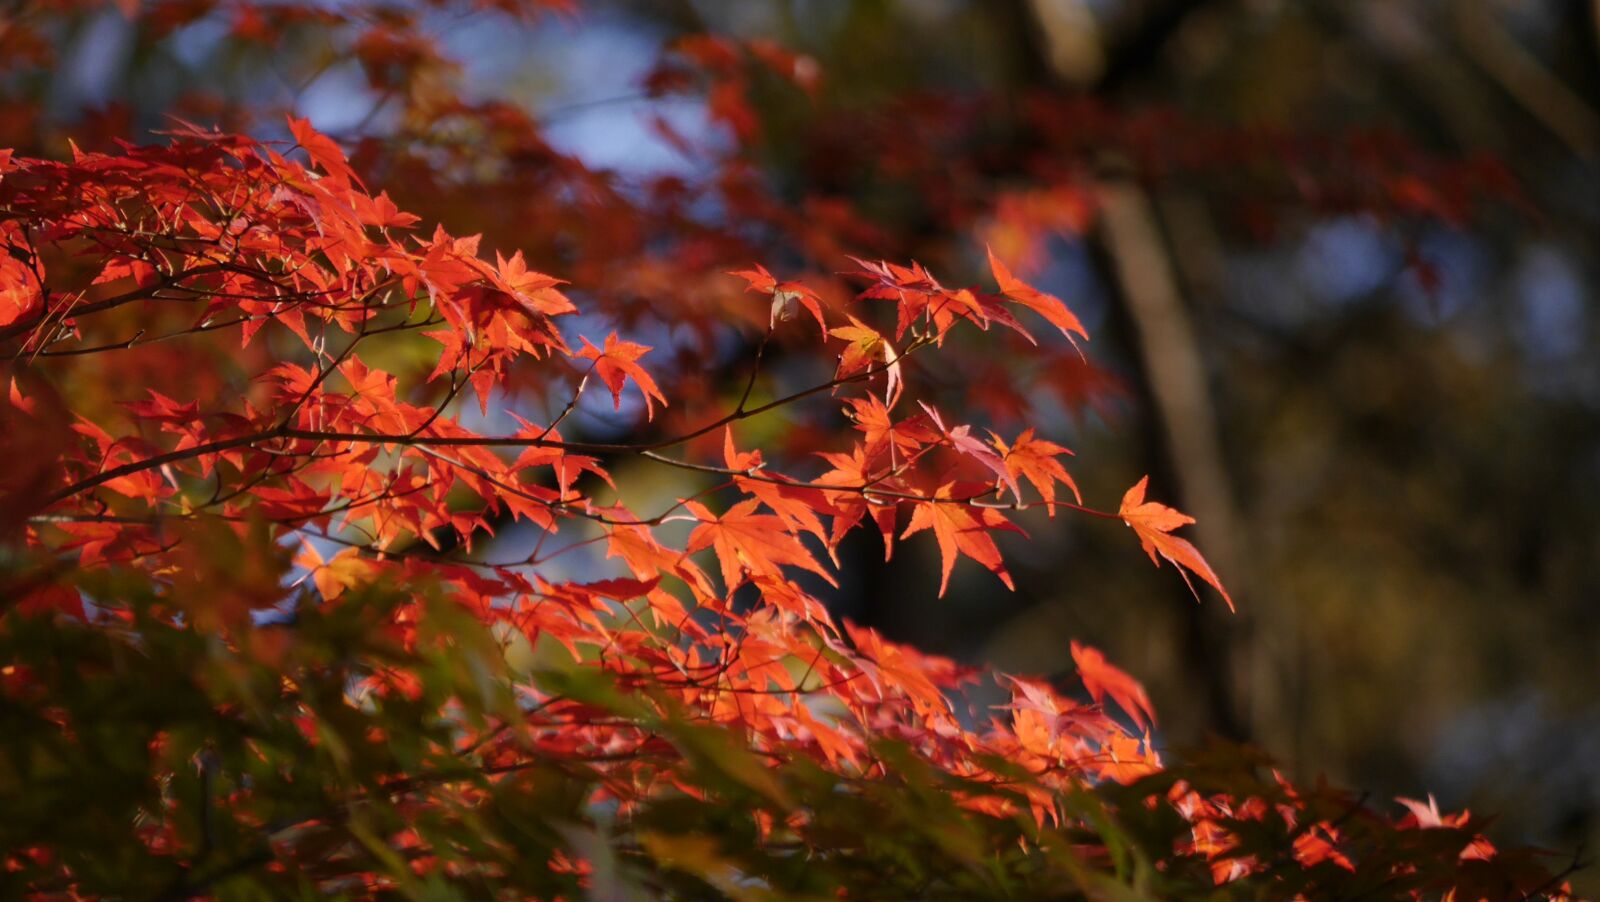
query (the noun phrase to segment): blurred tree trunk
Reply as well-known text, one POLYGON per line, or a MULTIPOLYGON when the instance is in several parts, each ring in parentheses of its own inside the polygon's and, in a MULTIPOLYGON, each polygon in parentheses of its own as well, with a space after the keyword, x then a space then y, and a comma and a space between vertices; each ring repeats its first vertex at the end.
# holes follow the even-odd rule
POLYGON ((1529 114, 1582 160, 1593 160, 1600 152, 1600 116, 1573 90, 1518 42, 1499 21, 1493 4, 1477 0, 1457 0, 1451 5, 1452 20, 1460 46, 1467 57, 1529 114))

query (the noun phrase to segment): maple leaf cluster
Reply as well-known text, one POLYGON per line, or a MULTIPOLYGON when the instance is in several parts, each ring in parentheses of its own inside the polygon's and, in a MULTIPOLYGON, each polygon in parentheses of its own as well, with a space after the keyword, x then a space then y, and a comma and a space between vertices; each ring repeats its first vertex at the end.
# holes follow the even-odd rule
MULTIPOLYGON (((884 741, 968 788, 954 797, 974 817, 1025 818, 1035 831, 1070 828, 1077 821, 1064 800, 1086 785, 1134 785, 1164 773, 1147 731, 1155 716, 1142 687, 1090 647, 1072 647, 1090 704, 1036 680, 1008 679, 1011 701, 980 725, 964 722, 953 702, 977 674, 830 617, 807 576, 831 584, 839 542, 856 527, 878 530, 888 555, 898 540, 931 530, 942 557, 941 592, 961 556, 1010 583, 994 533, 1020 530, 1009 517, 1034 505, 1124 519, 1150 554, 1227 592, 1196 549, 1172 532, 1190 519, 1145 497, 1142 479, 1114 514, 1086 508, 1062 461, 1069 451, 1026 430, 1009 441, 951 421, 907 386, 906 360, 935 353, 962 330, 1024 329, 1020 311, 1038 315, 1069 338, 1088 337, 1063 302, 1022 282, 991 256, 998 292, 944 286, 920 265, 860 261, 860 304, 893 304, 892 332, 823 305, 802 283, 778 281, 761 268, 738 273, 778 309, 794 300, 817 322, 817 352, 837 360, 832 379, 758 405, 748 398, 685 433, 636 441, 569 440, 559 428, 594 379, 615 407, 636 391, 647 409, 671 404, 649 371, 650 348, 609 331, 598 344, 563 327, 581 308, 520 255, 483 260, 474 239, 422 231, 382 193, 369 194, 333 140, 291 120, 299 155, 248 138, 185 128, 164 145, 76 155, 70 162, 0 157, 0 207, 7 214, 6 307, 0 330, 14 360, 113 359, 147 343, 236 334, 234 390, 174 397, 152 387, 128 400, 58 399, 32 370, 14 371, 6 416, 14 434, 34 433, 58 460, 13 529, 29 553, 72 563, 74 578, 48 577, 14 587, 5 622, 43 617, 117 633, 156 620, 206 633, 256 664, 287 660, 297 619, 354 605, 382 586, 399 587, 381 631, 401 656, 439 651, 438 618, 467 617, 501 650, 504 702, 451 729, 442 749, 471 750, 477 778, 532 761, 585 761, 597 776, 586 805, 613 804, 624 817, 688 790, 704 737, 663 727, 679 720, 738 736, 738 757, 722 762, 736 780, 789 812, 762 831, 824 841, 763 765, 806 761, 848 780, 888 779, 884 741), (822 468, 784 473, 756 449, 741 450, 735 425, 814 398, 831 406, 847 431, 816 451, 822 468), (474 428, 515 370, 576 386, 563 414, 500 433, 474 428), (624 458, 715 477, 706 489, 654 511, 634 509, 606 462, 624 458), (498 561, 471 554, 472 543, 507 523, 533 526, 541 537, 527 557, 498 561), (411 332, 432 341, 434 358, 421 367, 386 365, 379 349, 411 332), (559 578, 557 562, 594 545, 615 562, 613 574, 559 578), (149 605, 86 589, 99 573, 138 574, 149 605), (721 458, 673 457, 671 450, 720 432, 721 458), (574 675, 603 675, 609 696, 574 675), (667 533, 680 520, 693 526, 676 544, 667 533), (70 423, 49 411, 67 403, 70 423)), ((1184 853, 1204 859, 1218 881, 1238 880, 1268 867, 1257 855, 1235 854, 1237 820, 1267 817, 1265 803, 1206 796, 1173 784, 1167 803, 1192 826, 1184 853)), ((368 706, 465 705, 404 666, 367 666, 340 692, 368 706)), ((1336 823, 1319 819, 1294 845, 1299 863, 1356 869, 1336 823)), ((180 846, 153 812, 137 832, 150 852, 173 855, 180 846)), ((309 703, 296 718, 300 742, 319 750, 332 740, 309 703)), ((37 697, 46 675, 8 667, 6 697, 37 697)), ((49 871, 48 846, 9 859, 10 870, 49 871)), ((62 732, 89 728, 72 710, 48 715, 62 732)), ((437 796, 399 792, 402 809, 429 810, 437 796)), ((1283 802, 1287 830, 1309 815, 1283 802)), ((1473 856, 1492 854, 1473 833, 1473 856)), ((404 867, 426 874, 427 856, 404 867)))
MULTIPOLYGON (((987 264, 995 286, 949 287, 920 263, 848 257, 838 235, 867 232, 857 214, 818 202, 796 215, 728 168, 716 187, 736 214, 777 226, 811 262, 856 264, 838 279, 808 265, 784 279, 687 215, 695 192, 663 181, 638 204, 604 177, 548 149, 527 116, 501 105, 440 98, 425 85, 455 67, 411 14, 383 5, 200 3, 129 5, 145 27, 170 30, 223 14, 235 39, 269 45, 297 27, 337 31, 375 89, 401 95, 420 131, 460 124, 541 182, 491 190, 543 199, 531 218, 553 235, 575 220, 601 221, 562 279, 545 273, 552 249, 488 253, 495 243, 433 227, 369 184, 430 185, 436 204, 471 185, 462 162, 490 152, 470 139, 387 156, 289 117, 283 143, 180 123, 157 145, 118 144, 57 159, 0 150, 0 348, 10 365, 0 416, 6 558, 0 616, 0 721, 8 725, 0 794, 17 813, 0 838, 2 873, 37 892, 92 895, 130 886, 116 862, 140 861, 151 895, 202 896, 253 879, 277 891, 423 894, 437 883, 550 897, 605 896, 636 880, 665 895, 875 887, 912 896, 937 883, 954 897, 1167 880, 1175 890, 1227 886, 1287 894, 1389 887, 1414 894, 1481 885, 1549 889, 1528 857, 1494 850, 1475 819, 1415 803, 1395 822, 1334 791, 1298 789, 1254 767, 1180 769, 1154 749, 1154 709, 1139 682, 1088 646, 1071 646, 1081 688, 978 672, 832 617, 825 603, 854 530, 937 548, 942 596, 963 557, 1011 587, 999 538, 1033 508, 1126 523, 1149 556, 1232 597, 1181 528, 1194 521, 1132 486, 1115 511, 1091 507, 1066 465, 1072 451, 1022 422, 1028 382, 990 386, 987 424, 936 391, 935 362, 979 340, 1031 357, 1057 392, 1084 386, 1088 332, 1069 306, 1007 268, 1011 231, 1069 227, 1086 213, 1073 191, 997 199, 987 264), (759 336, 736 397, 708 391, 695 362, 731 323, 759 336), (816 381, 757 393, 769 345, 813 365, 816 381), (78 814, 72 778, 115 784, 78 814), (672 498, 648 490, 650 473, 679 476, 672 498), (689 234, 665 254, 639 235, 689 234), (650 310, 659 295, 683 323, 650 310), (965 711, 986 690, 997 703, 965 711)), ((704 89, 714 118, 745 142, 759 127, 746 93, 762 72, 815 94, 815 63, 766 42, 694 36, 676 41, 645 83, 652 96, 704 89)), ((466 3, 525 18, 568 3, 466 3)))

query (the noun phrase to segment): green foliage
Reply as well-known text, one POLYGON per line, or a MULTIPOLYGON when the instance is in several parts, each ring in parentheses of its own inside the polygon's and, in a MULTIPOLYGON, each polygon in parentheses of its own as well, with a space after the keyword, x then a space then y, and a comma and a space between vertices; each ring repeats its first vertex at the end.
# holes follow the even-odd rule
POLYGON ((962 780, 893 738, 874 741, 869 772, 850 778, 810 760, 766 761, 732 730, 697 721, 670 701, 620 691, 603 671, 578 665, 536 673, 539 691, 636 726, 645 740, 626 754, 672 768, 677 789, 622 806, 610 792, 606 756, 485 755, 462 738, 517 720, 517 682, 489 628, 434 592, 375 583, 323 605, 303 591, 279 618, 221 628, 171 615, 170 601, 136 570, 110 569, 77 575, 69 583, 92 599, 117 602, 114 623, 100 626, 65 618, 8 615, 0 632, 0 659, 7 663, 0 709, 0 848, 14 885, 60 891, 121 897, 250 899, 381 893, 423 900, 514 894, 541 897, 736 899, 812 898, 1039 899, 1394 897, 1437 887, 1442 879, 1492 893, 1540 872, 1525 855, 1454 865, 1481 825, 1399 831, 1346 795, 1327 790, 1301 794, 1270 776, 1266 759, 1248 749, 1219 745, 1184 756, 1183 763, 1135 781, 1050 790, 1024 769, 1004 761, 984 761, 1003 780, 962 780), (1275 863, 1218 888, 1205 857, 1173 854, 1191 840, 1194 822, 1164 801, 1190 793, 1253 800, 1266 817, 1237 812, 1215 820, 1238 839, 1232 856, 1275 863), (1296 855, 1316 824, 1332 826, 1353 869, 1328 858, 1302 867, 1296 855), (388 627, 396 608, 425 598, 415 648, 398 645, 388 627), (411 694, 353 693, 352 686, 396 672, 415 675, 411 694), (1027 812, 1043 790, 1051 815, 1042 825, 1027 812), (973 813, 976 799, 1011 810, 1000 817, 973 813))

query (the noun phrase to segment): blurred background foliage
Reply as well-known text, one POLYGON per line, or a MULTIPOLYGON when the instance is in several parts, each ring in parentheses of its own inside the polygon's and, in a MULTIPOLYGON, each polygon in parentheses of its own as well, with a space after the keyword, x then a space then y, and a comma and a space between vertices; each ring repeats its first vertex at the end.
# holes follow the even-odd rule
MULTIPOLYGON (((594 209, 680 189, 713 170, 683 143, 744 161, 794 230, 815 230, 803 249, 758 228, 742 236, 756 260, 846 268, 837 251, 920 260, 939 273, 978 279, 983 241, 1029 260, 1031 273, 1086 319, 1098 382, 1075 374, 1048 397, 992 393, 995 421, 1028 419, 1081 452, 1073 474, 1091 497, 1106 499, 1148 470, 1169 500, 1201 520, 1197 539, 1240 601, 1237 615, 1211 600, 1198 607, 1171 574, 1144 566, 1125 535, 1063 517, 1026 520, 1032 538, 1003 545, 1019 588, 1011 595, 975 568, 958 568, 948 596, 937 602, 933 544, 910 543, 885 565, 875 538, 859 541, 830 600, 838 613, 934 652, 1024 673, 1070 674, 1069 638, 1096 644, 1150 687, 1164 744, 1183 745, 1214 731, 1261 744, 1300 780, 1320 774, 1384 797, 1435 792, 1444 807, 1499 812, 1499 836, 1566 849, 1594 836, 1600 805, 1600 282, 1600 6, 1588 0, 670 0, 583 4, 580 27, 559 16, 522 20, 421 9, 464 98, 503 101, 539 123, 540 139, 498 155, 432 111, 430 160, 447 159, 453 140, 470 149, 442 187, 387 156, 372 178, 409 208, 541 262, 575 257, 572 242, 597 242, 642 255, 666 226, 720 227, 739 188, 728 181, 633 234, 597 236, 505 189, 552 190, 541 174, 558 169, 594 209), (1366 156, 1492 157, 1521 184, 1523 202, 1414 225, 1303 187, 1296 173, 1321 166, 1319 184, 1363 176, 1338 154, 1299 160, 1276 135, 1333 142, 1358 133, 1366 156), (787 83, 761 75, 742 85, 753 120, 743 132, 712 97, 645 90, 665 42, 702 31, 776 42, 808 57, 787 83), (1236 146, 1190 166, 1182 156, 1212 128, 1232 129, 1236 146), (1037 127, 1040 104, 1054 106, 1052 140, 1037 127)), ((163 30, 93 4, 58 28, 50 63, 3 73, 0 145, 64 154, 66 136, 149 132, 169 113, 272 133, 282 119, 232 123, 246 109, 289 108, 345 139, 383 139, 412 129, 447 75, 410 64, 385 88, 381 54, 348 57, 308 24, 254 45, 205 18, 163 30)), ((981 369, 922 374, 972 385, 1007 376, 981 369)), ((707 369, 751 351, 737 336, 706 358, 707 369)), ((707 253, 706 268, 748 262, 707 253)))

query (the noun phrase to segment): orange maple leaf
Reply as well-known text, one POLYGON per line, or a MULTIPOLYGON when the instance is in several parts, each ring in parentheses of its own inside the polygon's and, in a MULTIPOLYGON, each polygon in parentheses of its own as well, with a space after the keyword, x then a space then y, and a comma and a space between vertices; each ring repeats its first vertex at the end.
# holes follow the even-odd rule
POLYGON ((900 455, 908 456, 916 453, 926 444, 937 441, 939 436, 932 428, 925 414, 917 414, 897 422, 893 419, 890 409, 873 395, 868 394, 862 398, 848 398, 846 415, 855 423, 855 428, 865 434, 864 455, 871 460, 887 450, 893 459, 900 455))
MULTIPOLYGON (((836 559, 836 550, 844 536, 869 513, 881 533, 884 544, 886 561, 892 557, 898 506, 892 502, 877 502, 858 492, 825 492, 825 497, 832 506, 832 531, 828 541, 830 552, 836 559)), ((880 474, 874 472, 863 446, 858 443, 847 453, 819 452, 820 456, 834 468, 815 479, 815 485, 857 488, 883 481, 880 474)))
POLYGON ((833 547, 829 544, 830 534, 819 517, 819 513, 833 514, 837 512, 822 489, 799 485, 788 485, 786 477, 775 475, 768 480, 751 477, 765 465, 760 450, 740 453, 734 445, 732 427, 725 429, 724 446, 724 462, 729 469, 743 471, 748 475, 733 477, 736 486, 748 495, 759 500, 784 522, 785 526, 793 532, 803 531, 814 535, 827 546, 830 557, 838 564, 833 547))
POLYGON ((1011 475, 1013 488, 1016 481, 1025 479, 1034 486, 1046 503, 1049 516, 1055 516, 1055 483, 1060 482, 1070 490, 1077 502, 1081 504, 1081 495, 1075 481, 1056 458, 1062 455, 1072 455, 1072 451, 1058 444, 1035 437, 1034 429, 1028 428, 1019 435, 1014 444, 1008 445, 997 435, 991 433, 996 448, 1000 451, 1005 467, 1011 475))
POLYGON ((831 585, 838 584, 815 559, 779 516, 755 512, 761 502, 751 498, 733 506, 719 518, 699 502, 687 501, 684 507, 702 523, 690 534, 687 550, 692 553, 710 546, 714 549, 721 567, 726 591, 731 591, 740 584, 745 572, 782 579, 781 565, 795 566, 819 575, 831 585))
POLYGON ((1148 475, 1127 491, 1122 500, 1118 515, 1139 535, 1142 547, 1158 567, 1162 558, 1174 565, 1198 600, 1199 595, 1186 571, 1191 571, 1221 592, 1231 611, 1235 610, 1231 597, 1215 573, 1198 550, 1187 540, 1170 534, 1173 529, 1196 522, 1193 518, 1165 505, 1144 500, 1148 479, 1148 475))
POLYGON ((940 597, 945 593, 956 558, 963 553, 996 574, 1008 588, 1015 589, 1014 583, 1005 568, 998 549, 988 532, 996 529, 1023 532, 992 508, 976 508, 946 500, 958 497, 953 493, 958 484, 948 483, 938 489, 934 497, 939 500, 916 503, 908 528, 901 534, 902 540, 927 528, 933 528, 941 552, 942 570, 940 597))
POLYGON ((1097 704, 1108 694, 1141 729, 1146 729, 1156 721, 1153 707, 1142 685, 1130 675, 1108 662, 1099 650, 1073 640, 1070 644, 1071 655, 1079 671, 1080 680, 1097 704))
POLYGON ((885 402, 886 407, 893 407, 899 395, 902 384, 902 375, 899 357, 892 345, 878 332, 852 316, 848 318, 852 325, 830 329, 827 335, 847 341, 847 345, 841 352, 835 378, 844 379, 874 367, 879 364, 884 364, 886 373, 885 402))
POLYGON ((1081 322, 1059 298, 1034 288, 1014 276, 1004 264, 1000 262, 991 249, 987 252, 991 268, 1002 295, 1008 299, 1037 313, 1057 328, 1075 345, 1077 335, 1088 341, 1089 336, 1081 322))
POLYGON ((326 561, 309 542, 303 542, 301 551, 294 559, 295 564, 306 569, 309 577, 325 600, 334 601, 348 589, 359 587, 369 582, 376 574, 377 567, 370 561, 360 557, 355 549, 345 549, 326 561))

